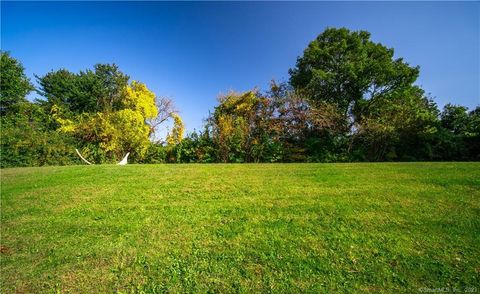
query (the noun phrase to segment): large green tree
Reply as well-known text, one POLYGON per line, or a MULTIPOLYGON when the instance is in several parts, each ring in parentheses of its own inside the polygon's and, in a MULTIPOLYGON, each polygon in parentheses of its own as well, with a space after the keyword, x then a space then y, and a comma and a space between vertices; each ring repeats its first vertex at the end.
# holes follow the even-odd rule
POLYGON ((117 65, 113 64, 96 64, 93 70, 89 69, 76 74, 64 69, 50 72, 41 77, 37 77, 40 87, 39 93, 46 98, 45 103, 49 109, 55 105, 61 107, 66 111, 72 114, 80 114, 86 112, 109 112, 121 109, 125 93, 124 89, 128 86, 129 76, 120 71, 117 65))
POLYGON ((26 102, 26 95, 33 90, 33 87, 29 80, 24 73, 24 68, 22 64, 8 53, 2 51, 0 59, 0 114, 6 114, 13 111, 15 106, 19 103, 26 102))
POLYGON ((0 167, 20 166, 72 164, 76 161, 72 144, 72 138, 57 133, 51 127, 53 124, 51 119, 44 109, 37 104, 27 100, 26 96, 33 88, 29 80, 26 76, 22 64, 5 52, 1 52, 0 90, 1 112, 0 167))
POLYGON ((370 33, 366 31, 351 31, 345 28, 328 28, 307 46, 302 56, 298 58, 295 68, 290 69, 290 83, 295 89, 300 91, 314 101, 322 101, 336 104, 339 109, 346 115, 350 110, 354 110, 358 101, 369 99, 388 94, 410 85, 418 78, 419 68, 410 66, 400 58, 394 58, 394 50, 383 45, 370 40, 370 33))

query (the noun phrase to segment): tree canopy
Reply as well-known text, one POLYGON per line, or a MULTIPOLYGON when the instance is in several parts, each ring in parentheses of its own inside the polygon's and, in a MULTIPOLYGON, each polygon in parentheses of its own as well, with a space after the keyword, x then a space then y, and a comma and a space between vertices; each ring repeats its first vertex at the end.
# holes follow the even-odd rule
POLYGON ((394 58, 394 50, 383 45, 370 40, 370 33, 366 31, 353 32, 345 28, 328 28, 307 46, 302 56, 298 58, 295 68, 290 69, 290 83, 295 89, 303 92, 314 101, 322 101, 336 104, 345 115, 350 109, 354 109, 359 101, 371 99, 389 94, 409 86, 417 79, 419 72, 419 67, 412 67, 400 58, 394 58))
POLYGON ((4 51, 1 56, 0 105, 2 132, 0 155, 2 167, 15 166, 80 163, 74 151, 76 147, 90 160, 99 163, 115 162, 129 151, 134 162, 155 163, 168 162, 312 162, 377 161, 434 160, 480 160, 480 106, 472 110, 460 105, 446 104, 441 112, 433 99, 415 82, 420 72, 420 67, 410 65, 400 57, 395 56, 393 49, 371 40, 370 32, 362 31, 351 31, 345 28, 328 28, 312 41, 297 60, 295 67, 289 70, 290 78, 288 82, 272 81, 269 89, 263 92, 256 88, 243 92, 232 91, 218 97, 218 103, 206 119, 203 129, 185 134, 185 125, 171 99, 159 97, 142 82, 133 80, 115 64, 96 64, 92 68, 75 73, 63 68, 36 77, 38 86, 34 88, 25 74, 22 64, 4 51), (40 96, 34 101, 29 101, 26 97, 33 90, 40 96), (158 131, 170 122, 169 131, 162 137, 158 131))
POLYGON ((9 53, 1 51, 0 56, 0 114, 4 115, 8 112, 12 111, 12 108, 19 103, 27 101, 25 98, 34 88, 25 74, 23 65, 17 60, 11 57, 9 53))

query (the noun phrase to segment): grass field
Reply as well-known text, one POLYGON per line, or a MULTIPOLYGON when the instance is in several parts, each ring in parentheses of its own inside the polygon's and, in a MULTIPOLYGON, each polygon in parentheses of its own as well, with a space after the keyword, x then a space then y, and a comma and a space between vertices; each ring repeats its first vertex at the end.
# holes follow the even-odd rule
POLYGON ((1 292, 77 292, 86 293, 109 292, 316 292, 415 292, 438 288, 480 291, 480 163, 413 163, 367 164, 263 164, 84 166, 1 169, 1 292))

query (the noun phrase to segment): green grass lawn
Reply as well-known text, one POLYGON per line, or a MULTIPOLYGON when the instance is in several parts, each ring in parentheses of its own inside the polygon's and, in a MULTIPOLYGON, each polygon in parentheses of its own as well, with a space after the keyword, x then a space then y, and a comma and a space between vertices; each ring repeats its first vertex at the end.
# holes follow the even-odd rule
POLYGON ((420 289, 443 288, 480 291, 480 163, 357 163, 353 164, 264 164, 81 166, 1 169, 1 292, 148 292, 334 292, 416 292, 420 289))

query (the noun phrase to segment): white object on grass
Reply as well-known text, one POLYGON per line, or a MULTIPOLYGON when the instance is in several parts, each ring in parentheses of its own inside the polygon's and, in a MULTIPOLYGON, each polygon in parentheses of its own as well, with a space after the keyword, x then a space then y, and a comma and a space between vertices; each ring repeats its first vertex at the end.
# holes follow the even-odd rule
POLYGON ((92 163, 91 163, 84 158, 80 153, 77 148, 76 150, 75 148, 76 152, 83 161, 90 165, 92 165, 92 163))
MULTIPOLYGON (((127 160, 130 153, 128 152, 125 156, 118 164, 119 165, 126 165, 128 163, 127 160)), ((89 165, 93 165, 94 164, 90 162, 83 157, 78 150, 79 149, 75 149, 76 152, 79 157, 85 162, 89 165)))
POLYGON ((118 164, 119 165, 125 165, 127 164, 127 160, 129 155, 129 151, 125 156, 118 164))

